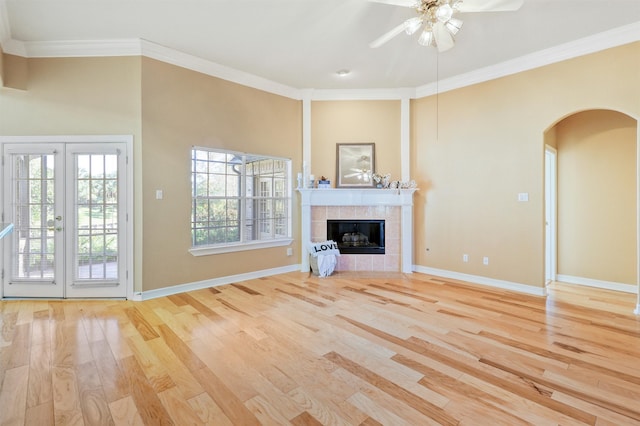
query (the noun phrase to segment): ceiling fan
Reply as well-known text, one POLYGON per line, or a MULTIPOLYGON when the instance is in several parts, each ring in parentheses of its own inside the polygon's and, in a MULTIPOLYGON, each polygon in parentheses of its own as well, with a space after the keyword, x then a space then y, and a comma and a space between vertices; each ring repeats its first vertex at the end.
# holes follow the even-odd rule
POLYGON ((426 46, 434 46, 441 52, 451 49, 455 45, 454 36, 462 27, 463 21, 453 16, 458 13, 516 11, 523 5, 524 0, 369 0, 369 1, 405 7, 415 8, 418 16, 408 19, 369 44, 371 48, 376 48, 381 46, 403 32, 409 35, 415 34, 424 24, 424 28, 418 40, 419 44, 426 46))

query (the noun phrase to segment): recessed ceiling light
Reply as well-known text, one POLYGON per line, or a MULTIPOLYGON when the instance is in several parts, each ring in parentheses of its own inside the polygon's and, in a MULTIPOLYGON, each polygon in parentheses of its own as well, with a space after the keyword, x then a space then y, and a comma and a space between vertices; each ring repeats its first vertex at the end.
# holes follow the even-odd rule
POLYGON ((337 71, 336 70, 336 75, 343 77, 349 75, 351 71, 346 69, 342 69, 337 71))

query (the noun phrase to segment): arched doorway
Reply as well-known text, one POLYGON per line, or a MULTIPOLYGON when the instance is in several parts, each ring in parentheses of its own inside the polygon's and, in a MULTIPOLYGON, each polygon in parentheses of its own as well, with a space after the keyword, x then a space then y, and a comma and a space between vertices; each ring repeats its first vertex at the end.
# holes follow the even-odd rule
POLYGON ((638 224, 640 220, 638 205, 638 121, 622 112, 598 109, 578 112, 565 117, 545 132, 545 144, 557 150, 557 241, 556 250, 557 280, 567 282, 634 293, 638 293, 638 224))

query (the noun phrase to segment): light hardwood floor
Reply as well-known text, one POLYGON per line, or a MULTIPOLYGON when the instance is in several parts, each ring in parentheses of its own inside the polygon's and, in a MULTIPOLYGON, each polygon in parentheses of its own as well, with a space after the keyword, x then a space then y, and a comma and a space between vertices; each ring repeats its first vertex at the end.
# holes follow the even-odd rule
POLYGON ((115 301, 0 301, 0 423, 39 425, 67 424, 228 425, 274 424, 417 425, 437 424, 500 425, 597 425, 640 425, 640 319, 633 314, 636 296, 554 283, 547 298, 511 293, 419 274, 370 275, 337 274, 327 279, 291 273, 141 302, 115 301))

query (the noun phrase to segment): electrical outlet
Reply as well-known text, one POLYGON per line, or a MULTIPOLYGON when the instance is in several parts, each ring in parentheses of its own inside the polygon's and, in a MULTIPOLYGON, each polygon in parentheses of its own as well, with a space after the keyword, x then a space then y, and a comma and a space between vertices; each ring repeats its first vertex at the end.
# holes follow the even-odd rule
POLYGON ((483 257, 483 264, 485 265, 489 265, 489 257, 483 257))
POLYGON ((469 261, 469 257, 468 254, 463 254, 463 262, 467 263, 469 261))
POLYGON ((293 249, 291 248, 287 248, 287 252, 286 250, 287 256, 292 256, 293 254, 293 249))

